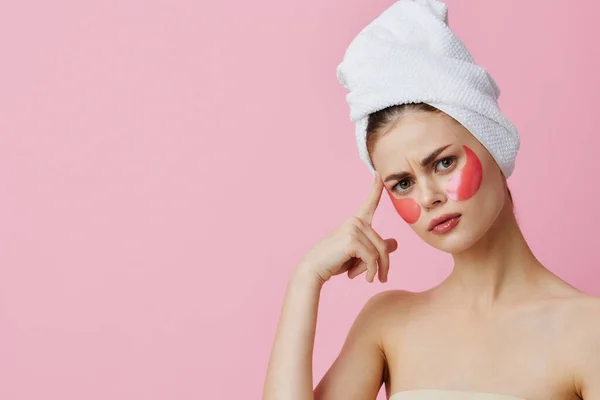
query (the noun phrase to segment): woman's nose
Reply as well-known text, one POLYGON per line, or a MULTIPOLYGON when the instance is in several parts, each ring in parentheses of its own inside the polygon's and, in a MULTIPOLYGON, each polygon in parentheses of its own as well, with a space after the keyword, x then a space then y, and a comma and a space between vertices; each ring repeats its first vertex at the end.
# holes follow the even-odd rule
POLYGON ((443 189, 434 184, 430 183, 431 184, 425 184, 421 186, 422 191, 421 196, 421 204, 423 208, 428 209, 432 209, 443 204, 447 201, 447 195, 443 189))

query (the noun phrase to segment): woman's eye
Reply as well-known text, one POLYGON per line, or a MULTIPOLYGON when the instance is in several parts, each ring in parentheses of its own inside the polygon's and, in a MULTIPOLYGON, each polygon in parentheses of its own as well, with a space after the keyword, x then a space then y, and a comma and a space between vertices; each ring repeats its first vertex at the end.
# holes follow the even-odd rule
POLYGON ((435 168, 436 166, 436 171, 441 171, 449 169, 453 165, 455 161, 454 158, 448 157, 450 158, 445 158, 436 163, 435 168))
POLYGON ((400 191, 405 191, 409 189, 411 185, 411 184, 410 180, 406 179, 404 179, 400 181, 395 185, 395 190, 396 188, 400 191))

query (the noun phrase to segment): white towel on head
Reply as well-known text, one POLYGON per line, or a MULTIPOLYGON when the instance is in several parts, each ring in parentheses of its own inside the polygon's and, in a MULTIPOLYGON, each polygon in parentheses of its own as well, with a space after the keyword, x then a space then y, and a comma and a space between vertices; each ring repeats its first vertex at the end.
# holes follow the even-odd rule
POLYGON ((361 159, 375 172, 366 147, 366 130, 369 114, 392 105, 423 102, 438 108, 458 121, 474 135, 487 149, 496 161, 507 178, 511 175, 520 143, 518 131, 499 109, 497 101, 501 90, 485 69, 475 64, 472 57, 462 42, 449 28, 447 6, 438 0, 399 0, 386 10, 355 37, 347 49, 342 62, 337 67, 337 79, 349 92, 346 97, 350 107, 350 119, 356 123, 356 139, 361 159))

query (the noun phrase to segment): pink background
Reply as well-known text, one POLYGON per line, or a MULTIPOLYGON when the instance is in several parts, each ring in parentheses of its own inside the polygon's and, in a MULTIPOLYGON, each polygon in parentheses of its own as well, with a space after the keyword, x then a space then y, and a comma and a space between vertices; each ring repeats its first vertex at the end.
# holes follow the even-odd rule
MULTIPOLYGON (((306 249, 354 212, 371 186, 370 173, 358 158, 344 90, 336 80, 335 69, 352 37, 392 2, 388 0, 128 1, 24 1, 3 2, 0 14, 0 399, 258 399, 288 275, 306 249)), ((578 2, 450 0, 450 23, 480 63, 490 71, 503 90, 501 106, 522 132, 522 147, 511 183, 520 222, 533 250, 550 269, 586 292, 600 294, 598 239, 599 114, 600 66, 598 3, 591 0, 578 2)), ((401 247, 392 257, 390 281, 384 285, 338 277, 323 292, 315 354, 315 382, 320 378, 336 356, 355 315, 369 296, 385 288, 423 290, 441 281, 450 271, 451 259, 420 242, 394 212, 385 196, 373 224, 383 236, 397 238, 401 247)))

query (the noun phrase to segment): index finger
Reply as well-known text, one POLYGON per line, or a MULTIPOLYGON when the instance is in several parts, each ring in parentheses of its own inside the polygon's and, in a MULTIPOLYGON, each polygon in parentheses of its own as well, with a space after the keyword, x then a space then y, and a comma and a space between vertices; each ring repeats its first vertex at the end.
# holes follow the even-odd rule
POLYGON ((373 216, 376 210, 380 200, 383 189, 383 182, 376 171, 374 181, 371 192, 369 194, 366 200, 364 201, 359 210, 355 215, 365 221, 366 223, 371 224, 373 216))

